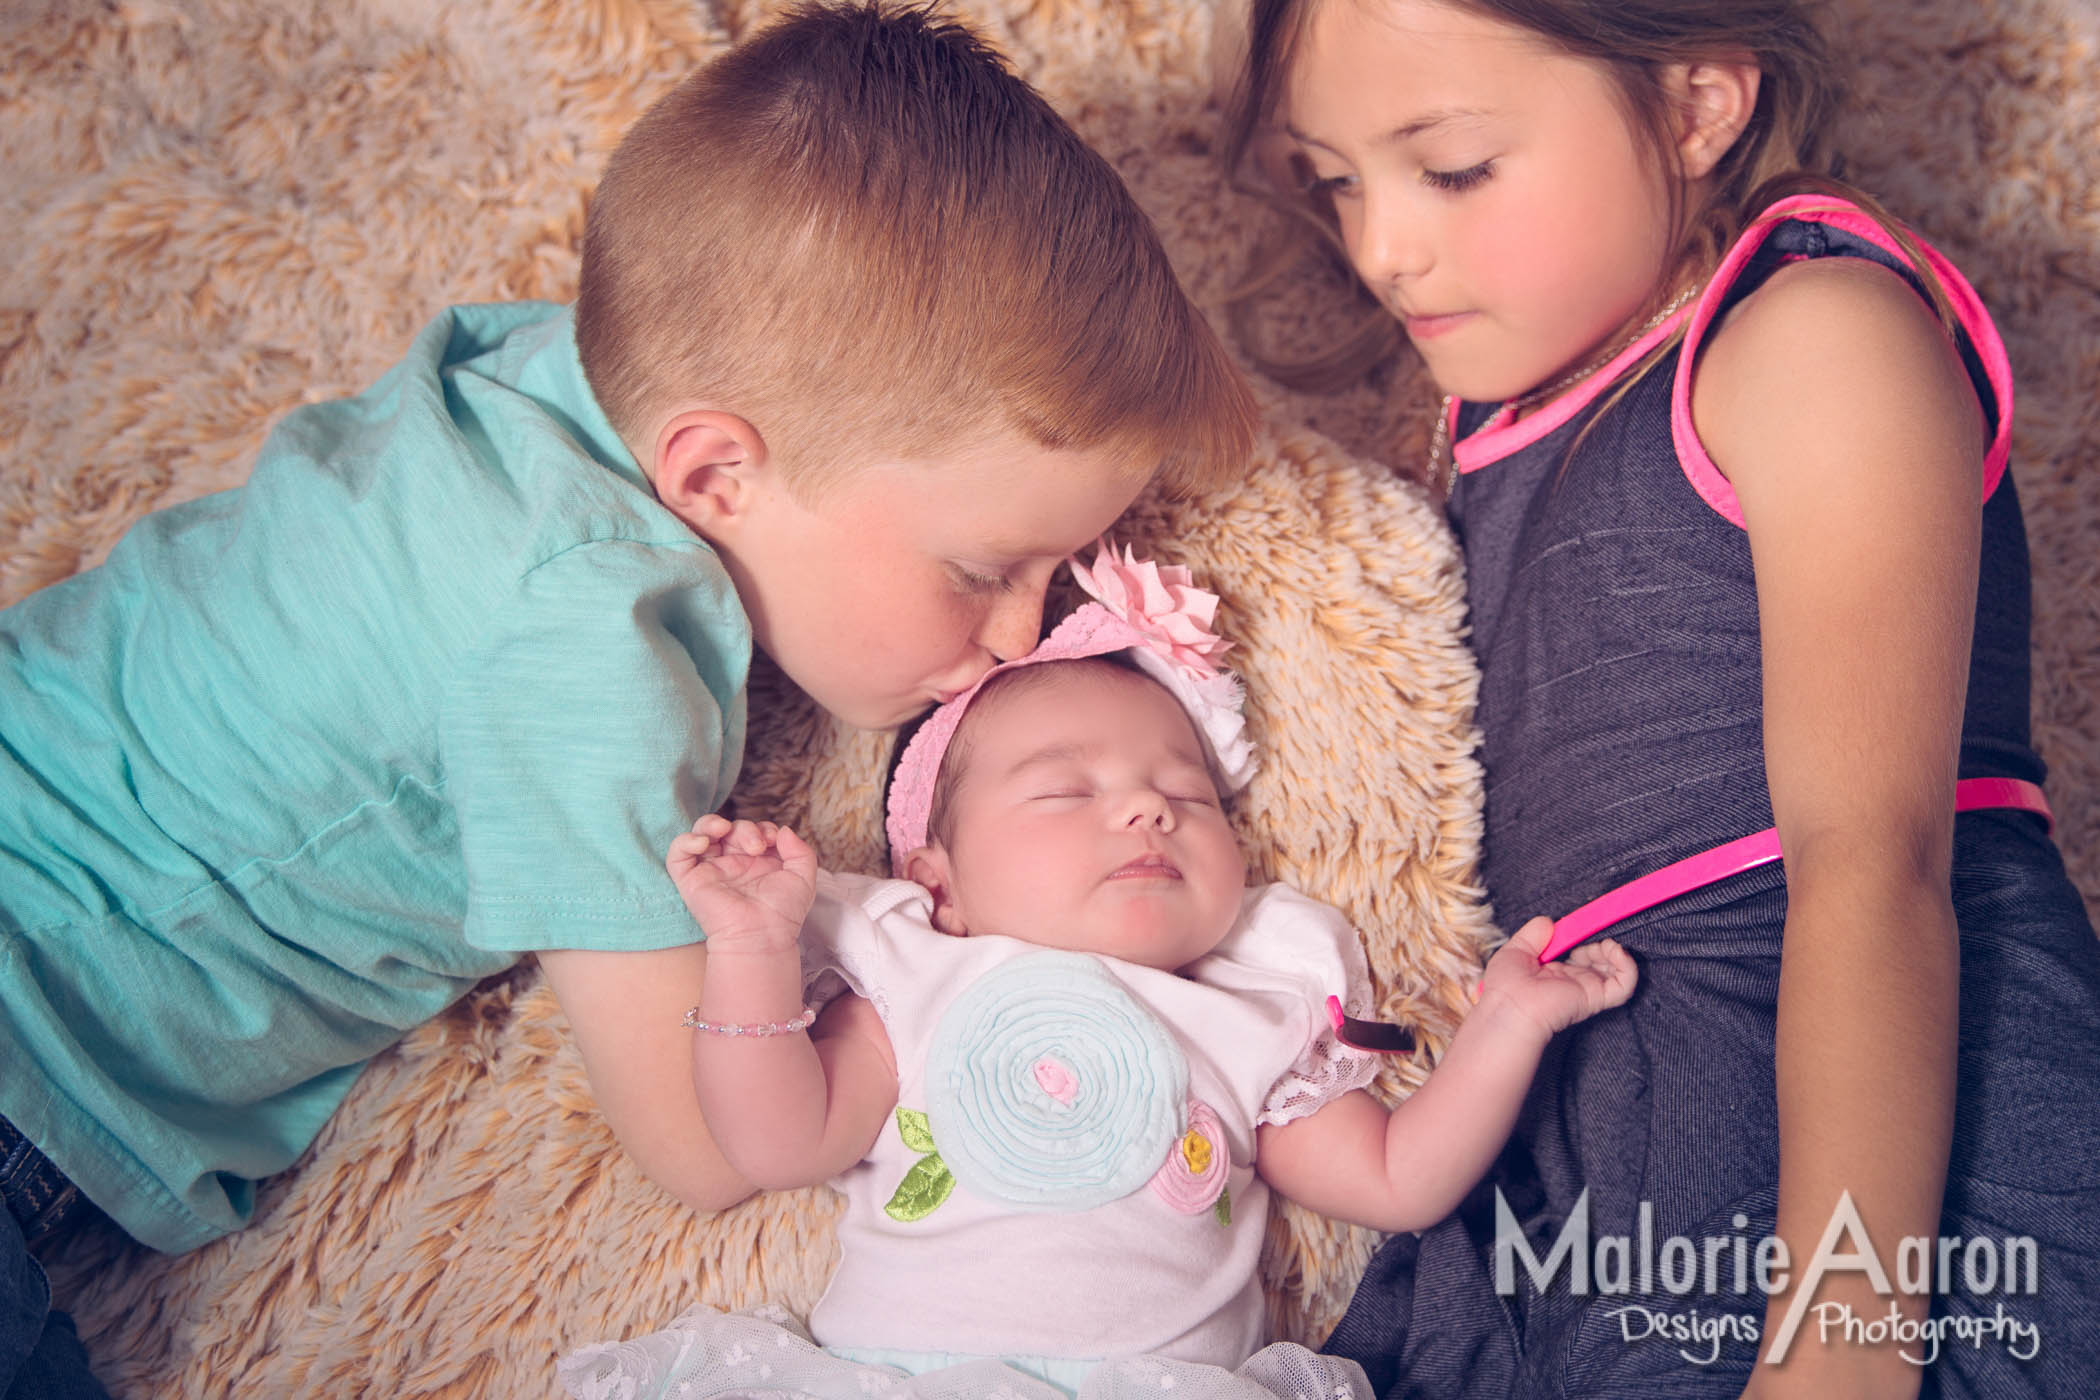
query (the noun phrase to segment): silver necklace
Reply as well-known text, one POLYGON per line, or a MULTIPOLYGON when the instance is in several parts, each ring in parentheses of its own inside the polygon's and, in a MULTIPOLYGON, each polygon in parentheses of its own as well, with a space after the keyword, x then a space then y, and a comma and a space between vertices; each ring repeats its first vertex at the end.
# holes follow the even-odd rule
MULTIPOLYGON (((1612 347, 1574 371, 1560 377, 1545 386, 1505 401, 1474 431, 1481 432, 1493 428, 1509 418, 1551 400, 1567 388, 1590 377, 1633 344, 1662 324, 1689 302, 1698 289, 1696 285, 1681 292, 1630 335, 1613 343, 1612 347)), ((1437 410, 1424 478, 1434 487, 1438 501, 1447 501, 1455 485, 1456 465, 1450 437, 1450 418, 1454 395, 1442 395, 1437 410)))

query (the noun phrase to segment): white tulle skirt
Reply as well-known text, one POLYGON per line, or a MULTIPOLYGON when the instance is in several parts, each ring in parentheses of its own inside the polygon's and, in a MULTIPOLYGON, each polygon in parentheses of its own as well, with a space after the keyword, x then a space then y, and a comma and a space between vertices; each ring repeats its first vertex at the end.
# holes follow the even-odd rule
POLYGON ((1236 1370, 1156 1357, 1111 1359, 1051 1381, 1018 1366, 984 1358, 917 1371, 843 1358, 817 1347, 799 1320, 776 1306, 729 1314, 695 1305, 662 1330, 624 1341, 590 1344, 558 1361, 558 1376, 574 1400, 729 1400, 739 1397, 803 1400, 1063 1400, 1289 1400, 1376 1400, 1359 1365, 1284 1342, 1265 1347, 1236 1370))

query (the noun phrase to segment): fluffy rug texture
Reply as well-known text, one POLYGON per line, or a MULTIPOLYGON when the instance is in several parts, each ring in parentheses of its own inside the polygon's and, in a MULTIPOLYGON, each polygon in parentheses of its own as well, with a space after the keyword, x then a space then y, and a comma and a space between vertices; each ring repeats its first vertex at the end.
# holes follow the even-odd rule
MULTIPOLYGON (((650 100, 765 16, 753 0, 4 0, 0 34, 0 602, 92 565, 140 512, 239 483, 267 426, 296 403, 356 391, 385 369, 431 312, 452 301, 571 296, 585 199, 610 145, 650 100)), ((707 1218, 680 1210, 628 1166, 599 1121, 559 1010, 529 964, 488 984, 378 1060, 300 1166, 267 1185, 252 1229, 181 1258, 158 1257, 102 1230, 73 1241, 54 1274, 111 1389, 123 1396, 547 1396, 558 1350, 659 1325, 689 1302, 811 1304, 830 1266, 833 1204, 824 1190, 771 1195, 707 1218)), ((1479 831, 1461 581, 1449 534, 1405 473, 1426 443, 1428 387, 1406 361, 1329 395, 1262 389, 1268 425, 1241 486, 1193 503, 1140 503, 1122 532, 1219 589, 1268 763, 1235 814, 1256 868, 1345 906, 1363 930, 1389 1011, 1424 1027, 1425 1053, 1394 1066, 1386 1088, 1404 1092, 1444 1040, 1492 925, 1469 882, 1479 831)), ((2032 531, 2036 603, 2036 727, 2074 876, 2100 890, 2100 490, 2091 471, 2100 435, 2100 21, 2082 0, 1840 0, 1828 19, 1859 67, 1843 137, 1854 175, 1948 250, 1999 315, 2020 381, 2015 464, 2032 531)), ((963 7, 1129 179, 1199 301, 1218 315, 1272 218, 1217 179, 1209 0, 976 0, 963 7)), ((761 675, 739 810, 801 823, 835 866, 871 870, 881 854, 876 801, 888 740, 838 728, 777 679, 761 675)), ((1266 1260, 1278 1332, 1310 1339, 1333 1323, 1373 1238, 1283 1211, 1266 1260)), ((1335 277, 1308 263, 1263 304, 1273 340, 1310 346, 1353 314, 1335 277)))

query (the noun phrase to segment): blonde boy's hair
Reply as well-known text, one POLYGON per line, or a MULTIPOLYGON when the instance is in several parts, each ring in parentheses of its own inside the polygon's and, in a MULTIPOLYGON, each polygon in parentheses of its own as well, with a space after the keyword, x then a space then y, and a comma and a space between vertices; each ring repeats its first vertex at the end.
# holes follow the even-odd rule
POLYGON ((1170 490, 1206 489, 1237 477, 1252 446, 1252 397, 1218 339, 1182 292, 1151 227, 1113 170, 971 31, 920 6, 808 4, 688 78, 638 120, 611 158, 588 215, 576 316, 580 356, 594 393, 629 442, 671 407, 690 402, 735 412, 755 424, 795 490, 812 493, 877 452, 908 460, 1012 431, 1048 448, 1126 452, 1136 474, 1156 469, 1170 490))

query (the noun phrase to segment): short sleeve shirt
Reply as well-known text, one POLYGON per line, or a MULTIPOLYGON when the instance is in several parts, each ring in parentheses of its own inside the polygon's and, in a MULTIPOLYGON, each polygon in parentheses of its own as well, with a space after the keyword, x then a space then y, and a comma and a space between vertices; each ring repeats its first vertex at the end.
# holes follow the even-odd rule
POLYGON ((290 1165, 340 1101, 363 1061, 528 949, 658 949, 701 937, 661 868, 670 839, 725 796, 742 758, 751 629, 720 559, 655 497, 585 382, 565 308, 527 303, 453 308, 424 328, 401 363, 361 396, 297 409, 272 432, 247 485, 145 517, 98 567, 0 612, 0 1110, 131 1234, 160 1249, 187 1249, 243 1222, 256 1179, 290 1165))

